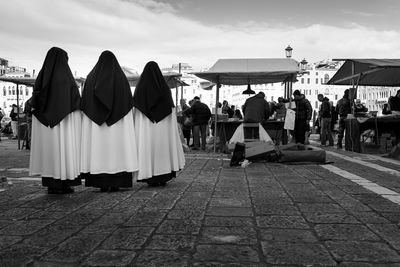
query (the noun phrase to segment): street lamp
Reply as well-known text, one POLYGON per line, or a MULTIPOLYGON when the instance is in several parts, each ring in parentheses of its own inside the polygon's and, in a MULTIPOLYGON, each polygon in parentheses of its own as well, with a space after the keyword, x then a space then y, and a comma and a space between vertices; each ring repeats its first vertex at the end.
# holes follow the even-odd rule
POLYGON ((301 71, 305 71, 308 63, 305 59, 304 57, 303 59, 300 63, 300 65, 301 71))
MULTIPOLYGON (((291 95, 291 89, 292 83, 289 81, 285 81, 284 86, 284 98, 289 99, 290 99, 291 95)), ((289 44, 285 49, 286 58, 291 58, 292 54, 292 49, 289 44)))
POLYGON ((290 46, 289 44, 288 46, 285 50, 286 56, 286 58, 291 58, 292 54, 292 50, 293 50, 290 46))

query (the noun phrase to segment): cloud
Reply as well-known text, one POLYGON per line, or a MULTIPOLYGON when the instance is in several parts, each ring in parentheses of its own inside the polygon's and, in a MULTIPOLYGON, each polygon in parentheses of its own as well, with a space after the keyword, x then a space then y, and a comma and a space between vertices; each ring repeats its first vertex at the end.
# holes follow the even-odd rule
POLYGON ((152 0, 121 0, 119 1, 125 2, 129 2, 137 4, 146 8, 156 13, 175 13, 175 9, 170 5, 167 3, 159 2, 152 0))
POLYGON ((15 62, 30 69, 34 68, 38 71, 41 66, 48 48, 58 46, 66 50, 69 54, 71 69, 82 76, 86 75, 95 64, 102 51, 109 50, 115 53, 121 65, 135 68, 140 72, 148 60, 156 60, 161 67, 170 67, 173 63, 186 62, 196 67, 209 67, 219 58, 271 57, 284 57, 284 49, 289 43, 294 49, 292 57, 300 61, 303 57, 310 63, 330 57, 384 57, 399 58, 400 48, 398 42, 400 35, 398 31, 379 31, 355 24, 345 28, 316 24, 300 28, 295 25, 276 24, 272 25, 252 21, 242 22, 236 25, 219 25, 207 26, 199 22, 180 17, 178 12, 169 5, 154 1, 134 0, 88 0, 84 1, 72 0, 15 0, 11 1, 1 0, 0 18, 14 23, 0 24, 0 40, 7 40, 0 43, 0 57, 12 58, 15 62))

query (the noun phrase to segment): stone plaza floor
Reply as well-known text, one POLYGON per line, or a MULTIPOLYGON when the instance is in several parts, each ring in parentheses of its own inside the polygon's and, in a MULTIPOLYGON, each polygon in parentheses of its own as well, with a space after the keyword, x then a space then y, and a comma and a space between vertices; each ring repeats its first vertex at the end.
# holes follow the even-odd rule
POLYGON ((102 193, 97 189, 78 186, 72 195, 48 195, 39 177, 28 177, 29 151, 17 149, 17 141, 1 139, 0 149, 0 266, 358 266, 400 266, 400 162, 379 156, 354 153, 326 147, 328 164, 308 164, 252 163, 245 168, 229 166, 229 158, 225 155, 213 153, 192 152, 186 153, 186 167, 165 187, 155 188, 136 182, 132 188, 110 193, 102 193))

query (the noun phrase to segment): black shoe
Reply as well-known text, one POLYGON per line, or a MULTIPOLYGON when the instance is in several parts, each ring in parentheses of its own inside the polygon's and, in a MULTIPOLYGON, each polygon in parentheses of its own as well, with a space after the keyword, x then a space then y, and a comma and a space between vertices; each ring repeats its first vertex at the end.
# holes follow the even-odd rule
POLYGON ((193 147, 192 150, 201 150, 197 147, 193 147))
POLYGON ((159 185, 162 186, 166 186, 167 184, 167 182, 160 182, 159 185))
POLYGON ((338 149, 342 149, 342 144, 338 143, 337 146, 338 149))
POLYGON ((117 187, 111 187, 110 190, 110 192, 115 192, 119 191, 119 188, 117 187))
POLYGON ((100 190, 100 192, 108 192, 108 188, 106 187, 101 187, 100 190))

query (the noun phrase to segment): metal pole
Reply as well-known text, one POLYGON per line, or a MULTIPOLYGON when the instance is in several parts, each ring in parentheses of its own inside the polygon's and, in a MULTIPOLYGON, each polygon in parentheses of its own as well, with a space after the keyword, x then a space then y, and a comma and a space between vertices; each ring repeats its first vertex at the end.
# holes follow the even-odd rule
POLYGON ((16 135, 17 133, 18 143, 18 150, 20 150, 20 144, 19 127, 19 83, 16 83, 17 91, 17 131, 16 135))
MULTIPOLYGON (((352 114, 354 115, 355 111, 354 113, 354 97, 357 97, 353 94, 355 89, 354 88, 354 79, 353 77, 351 81, 352 83, 352 93, 350 99, 351 101, 351 106, 352 114)), ((355 72, 355 65, 354 61, 352 61, 352 65, 350 66, 352 66, 351 71, 352 69, 351 75, 353 76, 355 72)), ((355 93, 357 93, 357 91, 355 91, 355 93)), ((361 74, 359 77, 360 78, 361 74)))
MULTIPOLYGON (((287 82, 288 86, 288 94, 289 100, 290 98, 291 100, 292 93, 293 95, 292 89, 292 85, 293 85, 292 81, 289 81, 287 82)), ((292 108, 292 101, 290 100, 290 104, 289 107, 292 108)))
POLYGON ((178 108, 178 85, 176 82, 176 94, 175 99, 176 97, 176 105, 178 108))
MULTIPOLYGON (((181 99, 183 99, 183 86, 181 83, 181 99)), ((181 63, 177 64, 179 65, 179 74, 181 74, 181 63)))
POLYGON ((218 135, 217 130, 218 109, 219 93, 220 84, 219 80, 219 76, 217 76, 216 93, 215 113, 214 120, 214 152, 216 152, 216 140, 218 135))

